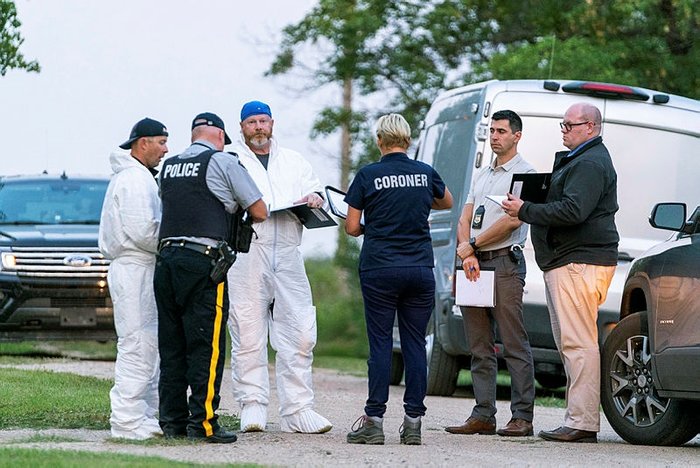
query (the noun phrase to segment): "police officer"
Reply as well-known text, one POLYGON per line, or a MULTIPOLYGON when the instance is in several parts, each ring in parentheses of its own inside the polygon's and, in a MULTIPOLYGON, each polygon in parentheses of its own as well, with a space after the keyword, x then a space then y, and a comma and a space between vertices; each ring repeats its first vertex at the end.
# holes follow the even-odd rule
POLYGON ((267 211, 261 193, 235 155, 222 152, 224 145, 230 143, 222 119, 212 113, 201 113, 192 121, 192 145, 181 154, 165 161, 161 172, 160 183, 163 212, 161 223, 159 255, 155 270, 154 285, 158 311, 159 349, 161 357, 160 404, 160 425, 166 437, 187 437, 215 443, 236 442, 236 435, 219 426, 215 412, 220 402, 219 392, 224 362, 225 344, 225 328, 229 307, 225 274, 216 284, 210 275, 214 265, 226 251, 221 242, 229 237, 230 214, 243 207, 256 222, 266 219, 267 211), (188 386, 191 392, 188 405, 187 394, 188 386))
POLYGON ((421 417, 425 412, 424 400, 427 386, 427 368, 425 348, 425 333, 434 302, 435 284, 433 273, 434 264, 428 220, 430 209, 449 209, 452 205, 452 196, 437 172, 426 164, 410 159, 406 153, 410 143, 410 126, 400 114, 390 114, 381 117, 377 123, 377 144, 382 155, 381 161, 362 168, 357 174, 349 189, 345 200, 349 206, 346 222, 346 232, 354 237, 364 233, 359 267, 370 353, 368 361, 369 393, 364 413, 347 436, 348 443, 367 444, 384 444, 383 419, 389 392, 394 317, 398 316, 401 345, 405 363, 406 385, 404 396, 405 416, 400 439, 402 444, 421 445, 421 417), (361 224, 363 211, 365 225, 361 224))

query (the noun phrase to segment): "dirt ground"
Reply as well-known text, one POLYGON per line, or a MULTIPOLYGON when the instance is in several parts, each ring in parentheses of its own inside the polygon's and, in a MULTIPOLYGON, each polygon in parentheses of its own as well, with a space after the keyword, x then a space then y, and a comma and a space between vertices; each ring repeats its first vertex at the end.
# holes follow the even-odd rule
MULTIPOLYGON (((427 397, 428 412, 423 421, 423 446, 404 446, 399 444, 399 427, 402 421, 402 386, 392 387, 389 406, 384 423, 386 446, 348 445, 345 438, 354 421, 361 415, 366 394, 366 379, 343 374, 332 370, 319 369, 314 372, 316 409, 335 424, 329 433, 318 435, 289 434, 280 432, 274 386, 267 431, 263 433, 240 434, 238 442, 228 445, 204 444, 153 445, 145 446, 110 441, 108 431, 71 430, 0 430, 0 446, 51 448, 150 455, 192 463, 251 463, 282 466, 544 466, 698 466, 700 462, 700 436, 683 447, 630 446, 614 433, 601 413, 602 425, 598 444, 567 444, 547 442, 536 437, 510 438, 477 435, 471 436, 454 435, 444 432, 443 427, 464 421, 474 402, 467 397, 427 397), (76 441, 26 443, 27 438, 36 434, 62 436, 76 441)), ((108 378, 112 377, 113 363, 82 361, 59 361, 41 365, 45 369, 108 378)), ((564 409, 537 407, 535 413, 535 432, 560 426, 563 418, 564 409)), ((237 414, 238 408, 232 397, 230 379, 226 375, 222 389, 221 414, 237 414)), ((510 418, 507 401, 499 401, 498 426, 504 425, 510 418)))

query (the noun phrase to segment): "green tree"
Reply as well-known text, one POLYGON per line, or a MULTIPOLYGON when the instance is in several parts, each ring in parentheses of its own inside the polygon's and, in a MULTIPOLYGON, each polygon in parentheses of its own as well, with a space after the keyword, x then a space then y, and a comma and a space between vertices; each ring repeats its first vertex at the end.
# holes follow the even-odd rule
MULTIPOLYGON (((341 105, 325 107, 314 122, 311 137, 320 137, 340 131, 340 188, 347 190, 353 168, 353 147, 372 147, 371 139, 366 137, 376 113, 361 112, 356 95, 367 96, 381 93, 386 105, 377 113, 408 109, 407 103, 420 99, 425 104, 414 107, 416 111, 423 109, 431 97, 422 85, 425 80, 433 77, 432 66, 424 66, 432 60, 422 54, 421 42, 426 39, 419 34, 406 36, 403 32, 419 15, 422 2, 411 0, 321 0, 300 22, 285 27, 280 49, 268 72, 269 76, 284 74, 294 69, 311 70, 313 87, 334 86, 339 90, 341 105), (411 69, 408 64, 421 61, 421 65, 411 69), (305 54, 312 47, 315 54, 305 54)), ((343 264, 352 254, 353 248, 346 236, 341 233, 335 258, 343 264)), ((439 77, 434 81, 441 82, 439 77)))
POLYGON ((589 80, 615 82, 663 90, 696 98, 700 97, 700 56, 698 48, 700 33, 700 6, 696 0, 574 0, 566 2, 555 0, 520 1, 502 0, 443 0, 425 16, 433 38, 433 46, 451 65, 469 63, 469 70, 462 78, 462 82, 479 81, 486 79, 551 78, 589 80))
POLYGON ((9 0, 0 0, 0 75, 4 76, 9 69, 23 69, 29 72, 40 72, 40 67, 38 62, 34 60, 27 62, 24 57, 18 50, 24 41, 18 30, 22 23, 18 20, 14 2, 9 0))

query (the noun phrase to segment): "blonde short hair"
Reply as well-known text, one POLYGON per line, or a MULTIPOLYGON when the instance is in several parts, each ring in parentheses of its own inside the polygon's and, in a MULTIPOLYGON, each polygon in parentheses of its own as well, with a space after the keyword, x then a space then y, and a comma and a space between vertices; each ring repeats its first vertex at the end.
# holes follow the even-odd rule
POLYGON ((377 121, 376 126, 376 136, 381 139, 382 146, 387 148, 396 147, 400 147, 406 149, 409 147, 411 138, 411 128, 403 116, 399 114, 394 113, 381 116, 377 121))

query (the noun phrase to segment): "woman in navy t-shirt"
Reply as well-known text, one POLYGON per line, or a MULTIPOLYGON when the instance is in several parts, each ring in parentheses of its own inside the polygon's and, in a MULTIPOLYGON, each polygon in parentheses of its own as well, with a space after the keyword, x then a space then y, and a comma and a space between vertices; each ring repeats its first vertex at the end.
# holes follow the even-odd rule
POLYGON ((410 159, 406 153, 410 143, 410 126, 399 113, 381 116, 376 125, 377 144, 382 155, 381 160, 362 168, 357 174, 349 189, 345 199, 349 206, 346 222, 346 232, 354 237, 364 234, 359 267, 370 353, 368 364, 369 392, 364 415, 360 417, 347 437, 348 443, 383 444, 384 438, 382 422, 389 393, 394 316, 398 316, 401 345, 405 368, 405 383, 404 406, 406 414, 401 433, 401 444, 417 445, 421 443, 420 420, 426 409, 423 403, 427 385, 427 368, 425 346, 425 332, 434 304, 435 283, 433 275, 433 257, 428 218, 431 209, 449 209, 452 205, 452 196, 437 172, 429 165, 410 159), (360 222, 364 214, 364 227, 360 222))

